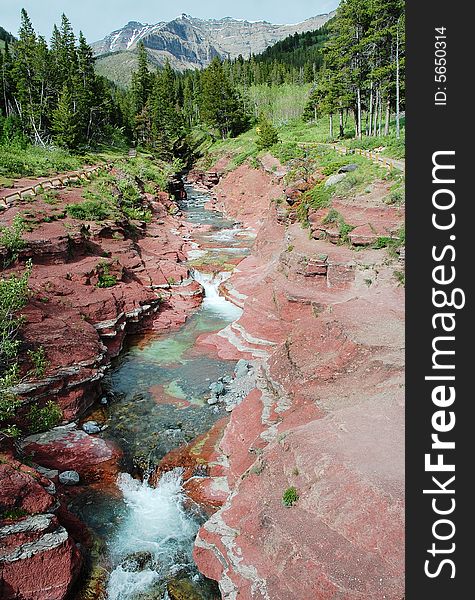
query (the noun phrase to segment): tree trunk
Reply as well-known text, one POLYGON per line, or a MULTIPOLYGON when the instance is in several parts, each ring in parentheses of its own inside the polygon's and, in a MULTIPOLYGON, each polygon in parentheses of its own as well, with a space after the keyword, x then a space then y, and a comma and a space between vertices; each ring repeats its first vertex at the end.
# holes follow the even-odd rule
POLYGON ((339 113, 339 137, 342 138, 344 137, 344 133, 343 116, 343 110, 340 106, 339 113))
POLYGON ((357 135, 358 139, 361 139, 362 135, 361 134, 361 91, 359 87, 357 89, 357 135))
POLYGON ((386 102, 386 110, 385 121, 384 134, 385 136, 389 135, 390 114, 390 95, 388 91, 386 102))
POLYGON ((373 133, 371 135, 376 136, 377 132, 377 127, 378 109, 379 89, 379 87, 376 91, 375 100, 375 104, 373 118, 373 122, 372 127, 373 133))
POLYGON ((330 113, 329 118, 329 134, 331 139, 333 140, 333 113, 330 113))
POLYGON ((373 106, 373 83, 371 80, 370 88, 370 92, 369 113, 368 119, 369 123, 369 126, 367 131, 367 135, 371 135, 372 122, 373 106))
POLYGON ((379 138, 381 136, 382 124, 382 95, 380 92, 379 99, 379 110, 378 129, 378 134, 379 138))

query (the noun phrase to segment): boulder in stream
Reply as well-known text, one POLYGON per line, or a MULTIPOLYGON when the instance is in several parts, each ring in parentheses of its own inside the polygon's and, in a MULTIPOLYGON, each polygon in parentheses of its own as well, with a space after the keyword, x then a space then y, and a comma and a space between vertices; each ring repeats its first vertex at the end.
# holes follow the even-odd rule
POLYGON ((251 367, 250 363, 244 359, 240 359, 237 363, 235 368, 234 373, 237 379, 238 378, 243 377, 247 375, 251 367))
POLYGON ((70 470, 68 471, 64 471, 59 474, 59 481, 61 484, 70 486, 79 484, 80 480, 80 477, 78 472, 74 470, 70 470))
POLYGON ((96 421, 86 421, 82 426, 82 428, 86 433, 91 434, 95 434, 100 432, 101 428, 96 421))
POLYGON ((225 388, 224 384, 220 381, 216 381, 218 382, 211 383, 209 387, 212 393, 218 396, 221 395, 225 393, 225 388))

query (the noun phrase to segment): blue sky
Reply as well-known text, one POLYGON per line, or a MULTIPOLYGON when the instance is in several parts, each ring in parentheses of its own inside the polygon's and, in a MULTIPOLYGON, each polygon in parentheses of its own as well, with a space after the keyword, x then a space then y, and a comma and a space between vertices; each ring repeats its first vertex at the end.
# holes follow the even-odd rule
POLYGON ((333 10, 339 4, 338 0, 169 0, 0 0, 0 25, 16 35, 19 25, 20 8, 26 8, 37 31, 50 39, 52 23, 58 22, 62 11, 68 16, 76 31, 82 30, 90 42, 96 41, 112 31, 121 27, 131 20, 147 23, 155 23, 159 21, 168 21, 183 13, 202 18, 221 18, 227 16, 250 20, 265 20, 275 23, 296 23, 313 16, 333 10))

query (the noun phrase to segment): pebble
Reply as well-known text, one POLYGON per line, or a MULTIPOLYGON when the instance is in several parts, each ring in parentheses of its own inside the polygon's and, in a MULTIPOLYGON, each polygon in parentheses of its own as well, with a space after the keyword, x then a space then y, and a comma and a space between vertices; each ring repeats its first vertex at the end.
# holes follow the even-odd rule
POLYGON ((60 473, 59 476, 59 482, 64 485, 76 485, 80 482, 80 477, 78 472, 73 470, 68 470, 70 471, 65 471, 60 473))
POLYGON ((102 428, 98 425, 96 421, 87 421, 89 422, 85 422, 82 426, 83 431, 84 431, 89 434, 95 434, 100 432, 102 428))

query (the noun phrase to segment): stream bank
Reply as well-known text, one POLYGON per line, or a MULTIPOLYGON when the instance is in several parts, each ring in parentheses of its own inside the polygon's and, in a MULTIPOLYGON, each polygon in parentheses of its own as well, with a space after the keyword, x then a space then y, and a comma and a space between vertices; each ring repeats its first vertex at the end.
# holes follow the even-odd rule
POLYGON ((243 311, 220 295, 219 288, 230 275, 234 263, 246 254, 254 236, 217 212, 205 208, 211 198, 207 194, 186 185, 187 195, 179 203, 185 221, 195 224, 189 242, 188 261, 191 279, 199 283, 204 292, 203 303, 187 319, 182 326, 167 333, 131 337, 104 381, 108 402, 85 418, 87 423, 97 423, 104 431, 98 435, 121 449, 122 456, 117 484, 119 493, 91 486, 75 497, 68 507, 101 538, 106 559, 101 561, 110 573, 106 585, 106 597, 110 600, 136 600, 140 598, 167 598, 173 585, 189 586, 196 598, 213 600, 219 596, 217 588, 198 573, 192 558, 193 542, 199 528, 207 518, 206 512, 185 494, 182 484, 198 480, 207 473, 196 465, 190 473, 180 464, 158 475, 154 472, 163 457, 208 433, 218 421, 227 421, 237 361, 223 360, 195 345, 199 337, 216 333, 240 317, 243 311), (153 486, 148 479, 154 473, 153 486), (133 479, 129 473, 144 479, 133 479))

